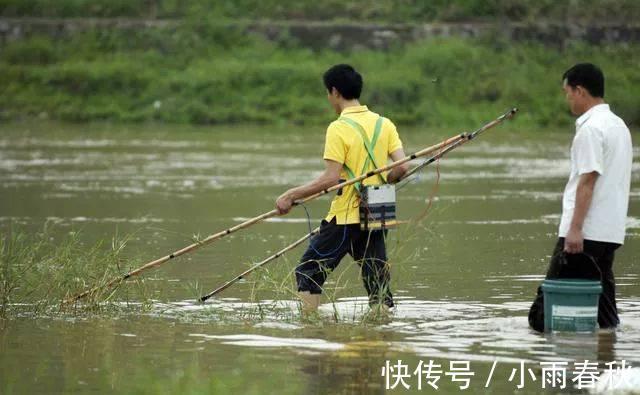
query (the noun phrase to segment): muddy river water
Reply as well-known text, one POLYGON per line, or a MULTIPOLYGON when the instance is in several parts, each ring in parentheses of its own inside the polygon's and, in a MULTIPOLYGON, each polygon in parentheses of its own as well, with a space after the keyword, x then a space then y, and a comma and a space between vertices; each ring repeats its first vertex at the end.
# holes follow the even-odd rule
MULTIPOLYGON (((562 193, 569 169, 568 153, 573 130, 521 130, 515 119, 451 153, 437 165, 440 176, 435 194, 436 166, 429 167, 399 191, 398 213, 406 221, 422 213, 433 193, 433 204, 422 224, 406 224, 389 233, 388 246, 397 309, 389 321, 366 322, 366 300, 357 265, 348 257, 330 277, 318 322, 301 321, 293 296, 293 269, 303 250, 302 246, 203 304, 195 303, 197 293, 212 290, 256 262, 305 234, 309 226, 304 210, 296 207, 289 215, 261 223, 144 274, 153 294, 151 306, 136 308, 136 300, 127 300, 131 313, 112 315, 16 317, 0 324, 0 394, 106 393, 241 394, 382 393, 393 386, 393 393, 459 393, 468 381, 470 393, 582 393, 575 380, 576 363, 617 361, 640 366, 640 149, 634 149, 634 167, 626 243, 617 253, 614 267, 622 325, 617 331, 575 335, 539 335, 528 328, 526 315, 537 286, 542 280, 557 235, 562 193), (543 368, 566 367, 566 386, 543 381, 543 368)), ((275 198, 288 187, 305 182, 322 170, 323 129, 287 127, 231 127, 189 128, 174 126, 75 126, 52 123, 3 124, 0 129, 0 230, 5 233, 12 225, 35 231, 50 222, 58 232, 80 231, 87 242, 110 238, 116 233, 134 235, 126 250, 132 256, 152 259, 189 244, 195 235, 205 236, 272 209, 275 198)), ((408 153, 419 149, 461 130, 400 130, 408 153)), ((326 196, 307 205, 313 228, 324 217, 330 200, 326 196)))

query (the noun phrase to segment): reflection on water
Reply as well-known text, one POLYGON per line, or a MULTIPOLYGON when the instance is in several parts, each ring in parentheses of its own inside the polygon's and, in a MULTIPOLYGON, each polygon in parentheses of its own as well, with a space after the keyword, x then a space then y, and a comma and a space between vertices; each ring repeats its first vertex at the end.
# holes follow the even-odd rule
MULTIPOLYGON (((367 306, 356 265, 346 260, 330 278, 331 300, 325 298, 317 323, 301 320, 296 302, 265 287, 255 289, 264 278, 257 273, 204 304, 195 304, 190 282, 211 289, 305 233, 309 228, 303 212, 271 219, 185 258, 168 263, 147 276, 157 300, 147 307, 134 300, 123 303, 131 312, 112 317, 101 316, 32 318, 24 317, 0 324, 0 393, 102 393, 114 390, 131 393, 384 393, 384 380, 380 372, 386 361, 401 360, 415 368, 420 361, 434 360, 446 367, 453 361, 470 361, 475 373, 471 388, 480 393, 495 361, 499 364, 495 374, 502 379, 489 387, 496 393, 513 393, 516 384, 507 380, 513 368, 524 362, 539 374, 541 362, 587 360, 605 362, 622 359, 640 365, 640 288, 637 263, 640 259, 640 151, 636 146, 627 243, 617 254, 615 267, 622 324, 616 332, 601 332, 591 335, 540 335, 527 328, 527 311, 542 277, 556 236, 561 196, 568 170, 569 134, 538 132, 516 137, 487 135, 457 150, 440 162, 440 187, 426 221, 390 232, 389 250, 397 308, 389 321, 367 321, 367 306)), ((109 238, 115 233, 135 232, 128 247, 133 255, 153 259, 190 243, 194 235, 209 234, 272 209, 274 199, 284 190, 321 172, 322 134, 265 133, 261 130, 206 130, 189 132, 136 130, 134 139, 122 133, 103 131, 94 137, 81 130, 68 130, 53 139, 46 125, 23 133, 18 125, 0 137, 0 230, 17 225, 37 230, 46 221, 57 224, 60 233, 81 230, 88 239, 109 238)), ((399 216, 406 220, 424 209, 437 175, 430 168, 399 192, 399 216)), ((290 274, 301 249, 270 265, 279 288, 293 290, 290 274)), ((420 132, 403 134, 408 152, 434 142, 440 138, 420 132)), ((327 210, 327 198, 308 205, 314 226, 327 210)), ((443 377, 441 393, 458 393, 460 388, 443 377)), ((539 381, 520 391, 537 394, 541 389, 539 381)))
POLYGON ((251 347, 272 347, 277 348, 284 347, 302 350, 312 349, 310 350, 335 351, 345 348, 344 344, 332 343, 321 339, 303 338, 285 338, 257 335, 217 335, 195 334, 190 334, 190 336, 211 340, 216 340, 223 344, 251 347))

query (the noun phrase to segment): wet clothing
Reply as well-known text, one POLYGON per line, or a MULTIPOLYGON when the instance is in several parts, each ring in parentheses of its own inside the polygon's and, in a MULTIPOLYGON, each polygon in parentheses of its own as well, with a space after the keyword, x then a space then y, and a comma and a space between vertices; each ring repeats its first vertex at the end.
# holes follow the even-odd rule
MULTIPOLYGON (((381 116, 367 109, 365 105, 345 108, 338 119, 330 124, 327 130, 323 159, 331 160, 345 165, 354 172, 355 176, 359 176, 368 158, 368 154, 361 135, 351 122, 355 121, 357 127, 361 127, 371 142, 376 124, 381 116), (349 118, 345 122, 344 118, 349 118)), ((325 219, 330 222, 335 216, 338 225, 359 223, 360 219, 359 212, 359 200, 355 198, 357 193, 353 184, 343 188, 343 192, 334 197, 328 214, 325 219)), ((403 147, 395 126, 390 120, 382 117, 380 134, 372 149, 375 157, 375 164, 379 167, 385 166, 391 153, 403 147)), ((378 185, 382 183, 380 177, 374 176, 363 180, 363 185, 378 185)), ((343 167, 340 178, 346 180, 352 178, 343 167)), ((374 170, 375 166, 371 164, 365 171, 374 170)))
POLYGON ((313 237, 296 270, 296 278, 298 286, 298 291, 308 291, 312 294, 322 294, 322 287, 329 273, 337 267, 343 257, 348 253, 360 265, 362 279, 369 298, 369 305, 383 303, 390 307, 394 305, 389 283, 390 279, 390 274, 385 245, 386 230, 362 231, 359 224, 337 225, 335 218, 329 222, 323 220, 318 234, 313 237))
MULTIPOLYGON (((612 268, 614 259, 615 250, 620 247, 620 244, 588 240, 584 240, 584 249, 582 254, 568 254, 563 252, 565 239, 559 238, 553 252, 549 267, 545 279, 561 279, 565 278, 578 279, 600 280, 603 291, 599 298, 598 315, 598 322, 601 328, 613 328, 619 324, 619 320, 615 297, 615 282, 612 268)), ((529 323, 532 328, 540 332, 544 331, 544 296, 540 285, 537 291, 537 295, 530 309, 529 316, 529 323)))

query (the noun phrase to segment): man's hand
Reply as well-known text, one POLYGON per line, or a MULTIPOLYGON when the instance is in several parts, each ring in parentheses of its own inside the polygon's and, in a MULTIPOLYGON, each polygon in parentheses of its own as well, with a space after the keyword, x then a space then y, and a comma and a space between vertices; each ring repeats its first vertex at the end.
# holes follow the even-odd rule
MULTIPOLYGON (((387 181, 390 183, 395 183, 401 180, 402 178, 409 169, 408 163, 404 163, 401 165, 399 165, 392 169, 387 175, 387 181)), ((406 156, 402 148, 401 148, 391 153, 390 152, 391 161, 395 162, 402 159, 406 156)))
POLYGON ((583 252, 583 243, 584 239, 583 234, 581 230, 576 228, 571 228, 566 235, 564 247, 564 251, 570 254, 575 254, 583 252))
POLYGON ((276 201, 276 208, 280 216, 281 215, 287 214, 292 208, 294 201, 304 198, 324 190, 338 183, 340 172, 342 168, 343 164, 330 160, 324 160, 325 164, 325 171, 320 175, 310 182, 304 185, 290 189, 281 195, 276 201))
POLYGON ((293 199, 289 193, 289 191, 287 191, 279 197, 276 201, 276 208, 279 214, 280 215, 284 215, 288 213, 291 209, 293 204, 293 199))

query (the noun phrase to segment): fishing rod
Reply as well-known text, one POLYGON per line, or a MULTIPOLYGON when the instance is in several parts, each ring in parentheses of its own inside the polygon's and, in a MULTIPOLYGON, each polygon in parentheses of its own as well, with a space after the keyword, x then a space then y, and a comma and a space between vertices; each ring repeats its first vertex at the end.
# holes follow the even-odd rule
POLYGON ((408 171, 401 177, 400 181, 405 180, 418 171, 439 159, 452 150, 472 140, 482 133, 506 119, 512 118, 518 110, 517 108, 512 108, 511 110, 491 122, 472 132, 464 134, 464 138, 454 142, 426 160, 408 171))
MULTIPOLYGON (((237 225, 209 236, 202 240, 187 246, 170 254, 149 262, 142 266, 125 274, 114 278, 105 284, 99 285, 68 298, 61 303, 64 305, 71 303, 105 288, 109 288, 139 274, 144 271, 162 264, 177 257, 188 253, 213 242, 239 230, 243 229, 269 218, 279 215, 278 210, 274 209, 237 225)), ((365 179, 387 171, 417 158, 425 156, 431 153, 442 149, 460 140, 468 138, 469 133, 462 133, 447 139, 439 143, 423 149, 397 161, 391 163, 386 166, 368 172, 362 175, 332 186, 309 196, 303 199, 293 202, 294 207, 315 199, 321 196, 345 187, 359 182, 365 179)), ((478 129, 484 131, 498 124, 515 113, 515 109, 513 109, 491 122, 478 129)))
POLYGON ((293 249, 319 232, 319 226, 301 238, 272 255, 257 263, 221 286, 203 296, 198 299, 200 302, 204 302, 208 299, 232 285, 257 269, 276 259, 293 249))
MULTIPOLYGON (((441 158, 447 153, 456 148, 473 139, 488 129, 496 125, 506 119, 513 117, 517 111, 517 107, 509 111, 490 123, 472 132, 462 134, 463 138, 458 139, 421 163, 408 171, 400 180, 405 180, 419 170, 441 158)), ((213 291, 199 298, 199 302, 204 302, 213 296, 221 292, 241 279, 248 274, 269 262, 281 256, 285 253, 293 249, 318 232, 320 228, 316 228, 305 236, 279 251, 275 254, 254 265, 254 266, 217 288, 213 291)))
MULTIPOLYGON (((426 166, 440 159, 449 152, 469 141, 473 139, 486 130, 486 127, 482 127, 472 132, 466 134, 466 138, 457 141, 446 147, 437 153, 411 169, 402 176, 399 181, 404 181, 404 183, 395 189, 398 191, 403 188, 411 182, 410 177, 417 172, 426 166)), ((438 176, 433 190, 428 202, 427 208, 417 217, 412 220, 417 222, 424 218, 432 204, 432 200, 437 189, 439 178, 439 170, 438 172, 438 176)), ((513 108, 510 112, 504 114, 495 121, 500 122, 505 119, 513 117, 517 111, 517 108, 513 108)))
POLYGON ((448 146, 443 148, 441 151, 427 159, 423 162, 409 170, 400 178, 400 181, 405 180, 410 177, 416 172, 436 161, 441 158, 449 152, 462 145, 472 140, 488 129, 493 127, 506 119, 512 118, 519 110, 515 107, 494 120, 470 133, 464 133, 464 138, 454 142, 448 146))

